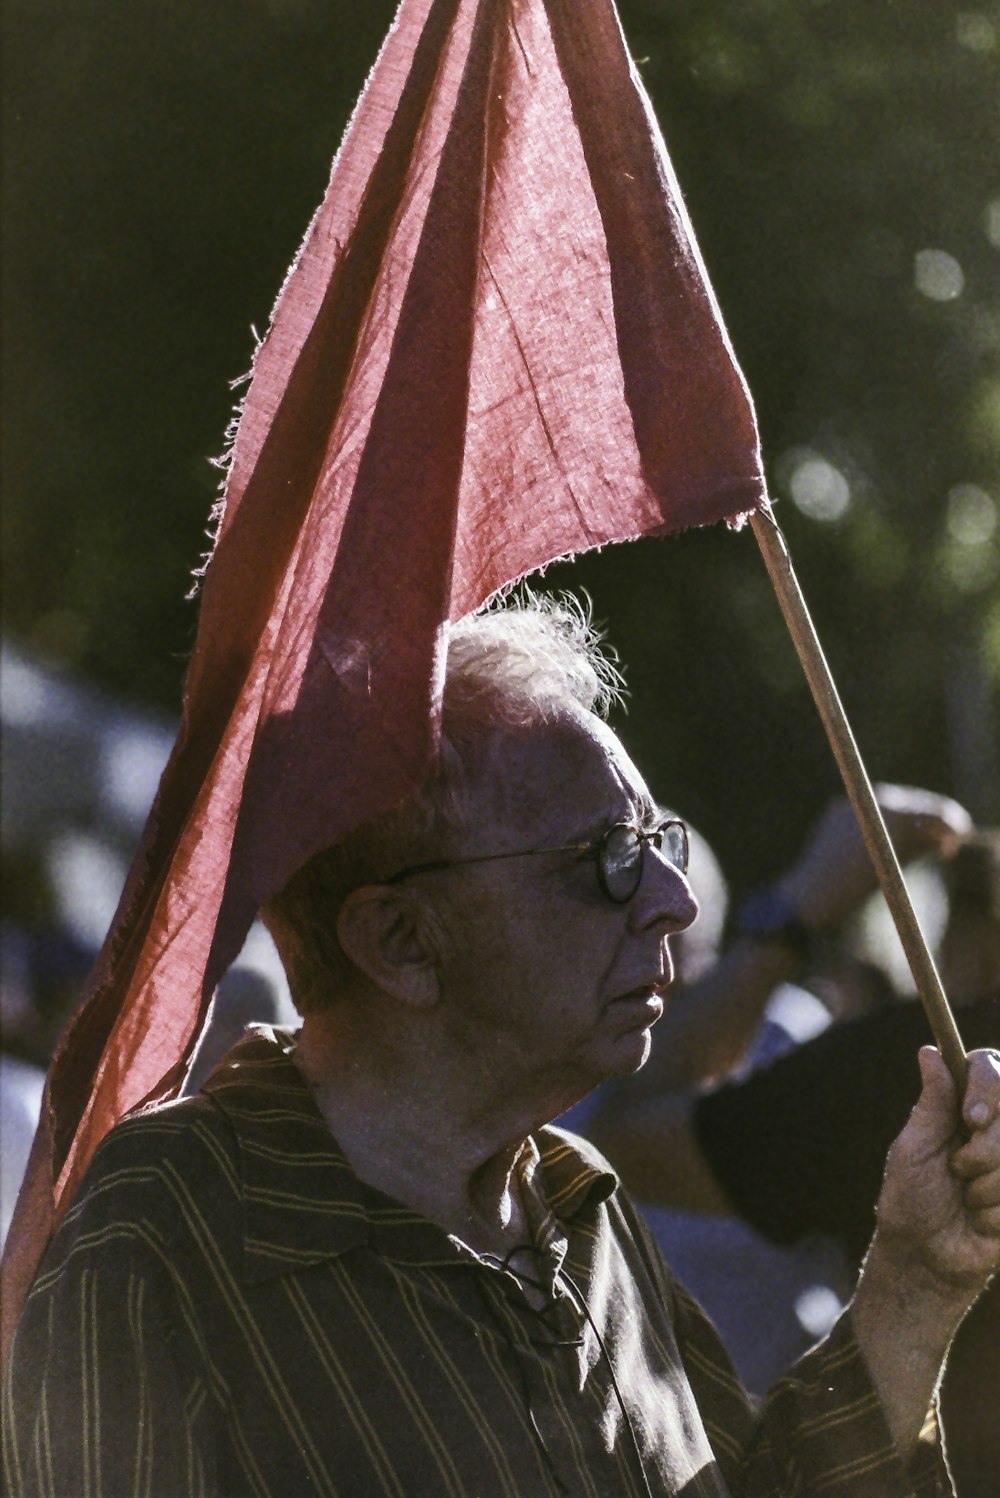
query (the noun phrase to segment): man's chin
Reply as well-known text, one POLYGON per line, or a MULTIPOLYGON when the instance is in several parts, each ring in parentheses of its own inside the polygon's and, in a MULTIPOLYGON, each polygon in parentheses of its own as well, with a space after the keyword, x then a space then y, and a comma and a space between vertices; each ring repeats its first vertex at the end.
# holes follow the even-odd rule
POLYGON ((646 1025, 637 1027, 622 1034, 617 1038, 613 1050, 613 1069, 609 1070, 609 1076, 622 1077, 632 1075, 644 1066, 650 1055, 652 1046, 652 1024, 655 1020, 646 1025))

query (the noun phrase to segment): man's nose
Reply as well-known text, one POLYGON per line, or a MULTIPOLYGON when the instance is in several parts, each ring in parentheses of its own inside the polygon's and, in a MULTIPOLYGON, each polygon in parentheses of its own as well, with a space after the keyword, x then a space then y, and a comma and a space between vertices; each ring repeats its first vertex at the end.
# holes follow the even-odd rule
POLYGON ((697 917, 699 905, 685 876, 659 851, 652 847, 646 847, 640 885, 630 905, 630 922, 635 930, 646 930, 654 926, 660 927, 665 934, 676 934, 688 928, 697 917))

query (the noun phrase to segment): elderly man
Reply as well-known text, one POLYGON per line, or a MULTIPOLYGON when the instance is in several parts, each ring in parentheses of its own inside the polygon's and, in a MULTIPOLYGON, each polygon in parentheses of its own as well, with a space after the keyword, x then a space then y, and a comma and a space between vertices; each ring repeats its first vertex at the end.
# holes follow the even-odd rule
POLYGON ((266 912, 304 1019, 299 1033, 258 1032, 237 1046, 197 1097, 129 1119, 107 1139, 39 1274, 15 1340, 6 1405, 13 1491, 73 1495, 393 1495, 514 1498, 555 1495, 926 1494, 950 1491, 930 1410, 946 1346, 1000 1253, 1000 1082, 989 1054, 973 1055, 961 1126, 949 1077, 933 1051, 923 1054, 924 1094, 890 1156, 878 1227, 850 1313, 754 1413, 711 1327, 670 1275, 602 1157, 546 1123, 600 1082, 642 1066, 671 976, 668 938, 694 920, 683 825, 657 807, 622 746, 593 710, 608 699, 608 676, 586 628, 571 614, 538 607, 484 615, 457 628, 450 648, 440 772, 421 797, 308 863, 266 912))

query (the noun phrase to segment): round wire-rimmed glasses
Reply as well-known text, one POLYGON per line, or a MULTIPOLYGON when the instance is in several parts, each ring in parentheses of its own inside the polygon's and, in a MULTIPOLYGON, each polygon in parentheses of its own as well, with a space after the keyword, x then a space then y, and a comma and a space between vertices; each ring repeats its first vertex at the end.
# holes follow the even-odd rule
POLYGON ((641 883, 646 845, 652 845, 680 874, 687 874, 689 843, 686 824, 678 818, 669 817, 647 831, 631 823, 623 822, 612 825, 599 838, 589 842, 432 861, 406 867, 380 882, 391 885, 410 877, 462 865, 547 854, 566 853, 595 856, 598 881, 602 892, 615 903, 626 903, 634 896, 641 883))

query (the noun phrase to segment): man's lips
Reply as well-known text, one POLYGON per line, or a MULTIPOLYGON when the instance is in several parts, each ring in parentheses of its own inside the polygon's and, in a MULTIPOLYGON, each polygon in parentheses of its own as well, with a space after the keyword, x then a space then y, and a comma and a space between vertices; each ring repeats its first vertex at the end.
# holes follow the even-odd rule
POLYGON ((663 1000, 662 995, 668 984, 667 980, 657 980, 638 985, 632 989, 616 996, 612 1002, 616 1004, 646 1004, 663 1008, 663 1000))
POLYGON ((659 1021, 664 1011, 662 992, 665 985, 660 983, 647 983, 624 993, 612 1000, 609 1008, 618 1018, 618 1024, 627 1032, 649 1029, 659 1021))

